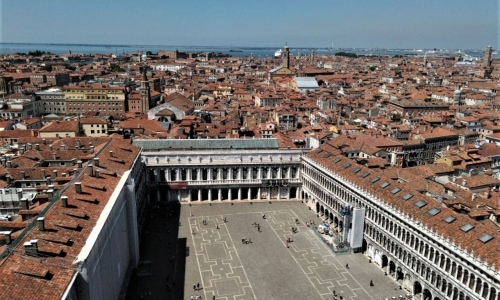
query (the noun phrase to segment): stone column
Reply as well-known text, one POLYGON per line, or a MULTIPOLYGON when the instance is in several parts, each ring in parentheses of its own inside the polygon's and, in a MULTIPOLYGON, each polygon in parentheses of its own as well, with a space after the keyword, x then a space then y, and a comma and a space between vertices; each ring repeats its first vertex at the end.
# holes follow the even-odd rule
POLYGON ((279 184, 278 188, 278 192, 277 199, 280 200, 281 198, 281 187, 279 184))
POLYGON ((259 166, 258 171, 258 177, 257 175, 258 179, 263 179, 262 174, 262 167, 259 166))
POLYGON ((238 188, 238 200, 241 201, 242 199, 242 189, 240 188, 238 188))
POLYGON ((208 200, 211 201, 212 201, 212 189, 208 189, 208 200))
POLYGON ((258 191, 257 200, 261 200, 261 189, 259 186, 257 193, 258 191))
POLYGON ((267 200, 270 200, 271 198, 271 187, 268 187, 267 189, 268 191, 267 196, 267 200))
POLYGON ((234 168, 230 167, 228 169, 228 179, 232 180, 233 178, 233 169, 234 168))
POLYGON ((249 188, 248 191, 248 195, 247 199, 249 200, 253 200, 251 198, 251 188, 249 188))
POLYGON ((198 189, 198 201, 201 202, 202 200, 202 194, 201 189, 198 189))
POLYGON ((193 169, 190 168, 186 169, 186 171, 187 175, 186 173, 186 179, 187 181, 191 181, 192 175, 192 173, 193 169))
POLYGON ((197 168, 196 170, 197 174, 197 181, 201 181, 202 179, 202 172, 201 168, 197 168))
POLYGON ((218 201, 222 201, 222 189, 220 188, 216 191, 218 191, 218 201))
POLYGON ((212 168, 208 168, 207 177, 208 175, 208 181, 212 181, 213 179, 213 172, 212 168))
POLYGON ((228 200, 231 201, 232 201, 232 190, 230 187, 228 190, 228 200))

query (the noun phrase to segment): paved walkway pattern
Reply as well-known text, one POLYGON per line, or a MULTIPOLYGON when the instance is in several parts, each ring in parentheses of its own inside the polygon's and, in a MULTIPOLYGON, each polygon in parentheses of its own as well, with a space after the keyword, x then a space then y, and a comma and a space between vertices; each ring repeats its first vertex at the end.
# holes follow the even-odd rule
MULTIPOLYGON (((275 203, 271 205, 262 203, 251 207, 241 204, 235 206, 223 205, 206 206, 201 212, 199 207, 184 207, 196 212, 188 218, 193 247, 191 254, 195 256, 199 271, 200 284, 203 288, 193 294, 203 295, 203 299, 211 299, 215 295, 216 299, 236 300, 251 299, 333 299, 333 291, 345 299, 375 300, 396 297, 403 294, 396 283, 384 275, 382 271, 360 254, 334 255, 305 223, 311 220, 320 221, 305 205, 298 203, 275 203), (244 238, 251 238, 252 243, 247 244, 241 243, 244 238), (286 238, 290 238, 289 248, 286 247, 286 238), (297 232, 292 234, 292 227, 297 227, 297 232), (374 281, 374 287, 369 286, 370 279, 374 281), (260 225, 261 233, 257 229, 256 222, 260 225), (348 263, 350 268, 345 268, 348 263)), ((188 285, 185 289, 185 299, 189 299, 193 292, 188 285)))

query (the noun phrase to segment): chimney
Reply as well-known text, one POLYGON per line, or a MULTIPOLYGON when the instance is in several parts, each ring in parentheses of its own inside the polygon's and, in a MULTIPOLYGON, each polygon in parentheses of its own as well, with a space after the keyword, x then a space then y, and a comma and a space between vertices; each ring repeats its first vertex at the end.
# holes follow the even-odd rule
POLYGON ((27 147, 30 151, 32 149, 32 145, 33 144, 29 143, 28 142, 27 147))
POLYGON ((454 174, 452 177, 452 182, 455 183, 456 182, 456 178, 457 178, 454 174))
POLYGON ((53 160, 57 160, 57 156, 55 152, 53 154, 52 152, 53 160))
POLYGON ((51 201, 54 195, 54 191, 53 189, 49 189, 48 191, 47 189, 47 193, 48 195, 49 201, 51 201))
POLYGON ((77 163, 78 168, 82 168, 82 161, 80 160, 78 160, 77 163))
POLYGON ((97 167, 99 167, 99 158, 94 158, 94 165, 97 167))
POLYGON ((78 150, 81 146, 80 139, 77 139, 76 142, 76 147, 78 150))
POLYGON ((23 189, 19 188, 18 190, 17 188, 17 193, 18 199, 19 199, 23 198, 22 194, 23 196, 23 189))
POLYGON ((61 203, 62 207, 68 207, 68 197, 66 196, 62 196, 61 199, 61 203))
POLYGON ((7 245, 12 243, 12 237, 11 235, 12 231, 4 231, 3 234, 5 235, 6 243, 7 245))
POLYGON ((109 151, 110 158, 111 157, 113 157, 113 151, 109 151))
POLYGON ((81 194, 82 192, 82 186, 81 182, 76 182, 75 185, 76 193, 81 194))
POLYGON ((61 144, 61 146, 59 147, 61 147, 63 151, 67 149, 64 148, 67 147, 63 144, 61 144))
POLYGON ((78 170, 79 169, 75 168, 73 170, 73 174, 75 177, 78 173, 78 170))
POLYGON ((489 199, 491 195, 491 189, 489 188, 485 191, 484 192, 484 197, 485 199, 489 199))
POLYGON ((52 150, 53 147, 51 143, 49 146, 50 151, 51 150, 52 150))
POLYGON ((19 152, 22 156, 24 154, 24 150, 25 149, 21 148, 20 147, 19 152))
POLYGON ((20 171, 20 173, 21 179, 25 179, 25 171, 20 171))
POLYGON ((89 172, 89 176, 93 177, 94 175, 93 169, 93 165, 91 164, 88 165, 89 172))
POLYGON ((40 149, 40 145, 39 144, 35 144, 35 148, 38 152, 40 149))
POLYGON ((42 142, 45 146, 46 144, 46 139, 42 139, 42 142))
POLYGON ((94 151, 94 146, 90 146, 90 153, 92 153, 93 155, 94 151))
POLYGON ((25 210, 29 208, 29 204, 27 199, 25 198, 21 198, 20 201, 20 207, 21 205, 20 209, 24 209, 25 210))
POLYGON ((477 198, 477 194, 476 193, 472 193, 472 201, 473 201, 477 198))
POLYGON ((10 168, 12 167, 12 162, 9 160, 11 159, 7 160, 7 167, 10 168))
POLYGON ((45 179, 46 177, 46 170, 45 169, 41 169, 41 173, 42 179, 45 179))
POLYGON ((55 178, 57 178, 58 172, 57 170, 53 170, 54 179, 55 178))
POLYGON ((96 178, 100 178, 100 171, 96 169, 94 174, 96 178))
POLYGON ((24 245, 25 253, 28 255, 32 255, 37 256, 38 254, 38 240, 30 240, 29 242, 25 242, 24 245))
POLYGON ((67 175, 67 173, 62 173, 61 175, 62 177, 66 177, 67 175))
POLYGON ((37 219, 38 227, 40 231, 45 231, 44 217, 38 217, 37 219))

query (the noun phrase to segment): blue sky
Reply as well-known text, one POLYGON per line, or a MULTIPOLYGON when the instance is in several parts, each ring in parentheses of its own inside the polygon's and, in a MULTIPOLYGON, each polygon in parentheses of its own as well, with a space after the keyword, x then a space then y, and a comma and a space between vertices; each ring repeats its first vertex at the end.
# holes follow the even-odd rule
POLYGON ((442 48, 481 49, 488 45, 499 48, 499 0, 353 0, 336 1, 330 0, 183 0, 179 1, 163 0, 144 0, 140 1, 120 0, 46 0, 40 1, 28 0, 0 0, 1 5, 0 42, 71 43, 154 45, 253 46, 282 46, 286 40, 291 47, 330 47, 365 47, 396 48, 442 48))

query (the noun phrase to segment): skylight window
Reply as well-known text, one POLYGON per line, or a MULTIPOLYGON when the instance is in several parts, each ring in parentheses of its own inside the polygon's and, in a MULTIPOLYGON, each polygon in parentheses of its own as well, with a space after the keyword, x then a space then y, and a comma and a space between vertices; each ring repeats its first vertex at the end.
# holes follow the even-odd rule
POLYGON ((456 219, 456 218, 452 216, 449 216, 445 218, 444 221, 449 224, 455 221, 456 219))
POLYGON ((316 153, 318 154, 322 152, 323 150, 322 149, 318 149, 316 153))
POLYGON ((392 194, 396 194, 401 191, 401 189, 397 187, 395 188, 394 188, 390 191, 392 194))
POLYGON ((481 242, 486 243, 492 239, 494 239, 492 238, 494 237, 489 234, 486 233, 482 235, 479 239, 481 242))
POLYGON ((345 169, 351 166, 351 164, 349 163, 345 163, 342 167, 345 169))
POLYGON ((383 182, 380 186, 381 188, 385 188, 391 184, 387 182, 383 182))
POLYGON ((415 206, 418 206, 416 207, 420 208, 424 207, 427 203, 424 201, 421 200, 417 202, 416 201, 415 206))
POLYGON ((324 158, 327 158, 331 156, 331 155, 332 154, 328 153, 324 155, 324 158))
POLYGON ((380 178, 379 177, 375 177, 370 180, 370 181, 372 184, 380 180, 380 178))
POLYGON ((413 194, 408 193, 406 194, 402 197, 405 201, 406 201, 413 197, 413 194))
POLYGON ((369 172, 365 172, 360 176, 363 178, 365 178, 371 174, 369 172))
POLYGON ((473 229, 474 227, 474 226, 470 224, 466 224, 461 227, 460 228, 463 232, 467 232, 473 229))
POLYGON ((342 160, 340 158, 336 158, 333 160, 333 164, 334 162, 335 164, 339 162, 340 161, 342 160))
POLYGON ((441 210, 437 208, 433 208, 429 210, 428 213, 429 215, 434 216, 440 213, 441 211, 441 210))
POLYGON ((358 167, 357 169, 356 167, 353 171, 353 173, 357 173, 362 169, 358 167))

